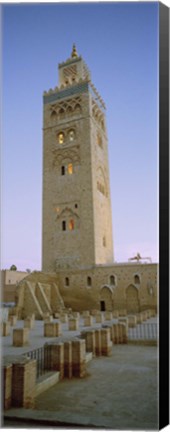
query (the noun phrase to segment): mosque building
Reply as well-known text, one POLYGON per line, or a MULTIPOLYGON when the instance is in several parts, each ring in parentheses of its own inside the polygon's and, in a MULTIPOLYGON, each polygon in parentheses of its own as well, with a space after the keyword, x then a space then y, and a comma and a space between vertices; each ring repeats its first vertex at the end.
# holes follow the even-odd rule
POLYGON ((34 311, 39 316, 45 312, 55 311, 59 304, 77 311, 94 309, 111 311, 115 310, 125 310, 129 313, 135 313, 148 308, 157 310, 157 279, 158 265, 150 260, 143 261, 138 253, 133 260, 126 263, 118 263, 114 262, 112 234, 112 224, 107 134, 106 123, 106 109, 105 104, 92 82, 90 72, 83 59, 77 52, 74 44, 71 56, 58 66, 59 80, 58 86, 43 93, 43 221, 42 244, 42 271, 32 273, 19 283, 18 292, 18 300, 21 308, 25 308, 25 315, 34 311), (24 299, 24 295, 19 294, 25 286, 27 303, 24 299))

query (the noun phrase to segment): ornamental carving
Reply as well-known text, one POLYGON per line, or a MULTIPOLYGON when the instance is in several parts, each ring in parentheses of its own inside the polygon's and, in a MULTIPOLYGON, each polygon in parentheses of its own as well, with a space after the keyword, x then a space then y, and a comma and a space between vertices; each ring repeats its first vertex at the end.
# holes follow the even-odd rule
POLYGON ((60 120, 66 117, 81 113, 82 111, 82 101, 80 96, 78 96, 74 98, 70 98, 64 101, 60 102, 56 104, 53 104, 49 106, 51 120, 60 120))
POLYGON ((80 157, 79 146, 75 146, 75 147, 70 148, 72 149, 53 150, 53 167, 57 167, 61 165, 61 163, 67 160, 71 161, 74 165, 79 165, 80 163, 80 157))
POLYGON ((70 207, 66 207, 60 211, 56 217, 56 221, 57 220, 64 217, 66 218, 69 217, 76 217, 74 218, 79 219, 79 217, 77 213, 73 211, 70 207))

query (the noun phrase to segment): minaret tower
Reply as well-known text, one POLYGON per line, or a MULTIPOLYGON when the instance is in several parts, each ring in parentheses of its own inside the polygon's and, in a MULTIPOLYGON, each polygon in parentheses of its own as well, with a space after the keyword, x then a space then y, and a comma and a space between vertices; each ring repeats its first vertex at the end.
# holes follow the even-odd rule
POLYGON ((59 74, 59 86, 54 89, 44 93, 43 156, 43 261, 42 266, 44 271, 51 272, 66 268, 86 268, 101 264, 113 264, 112 230, 110 193, 107 138, 104 103, 91 81, 90 73, 82 57, 78 55, 74 44, 70 58, 58 66, 59 74))

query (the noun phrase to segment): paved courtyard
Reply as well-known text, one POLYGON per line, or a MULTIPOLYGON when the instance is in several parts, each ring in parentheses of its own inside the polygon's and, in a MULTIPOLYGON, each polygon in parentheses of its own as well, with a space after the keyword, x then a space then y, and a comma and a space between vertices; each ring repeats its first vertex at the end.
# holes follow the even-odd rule
MULTIPOLYGON (((14 347, 13 345, 12 336, 13 332, 12 327, 9 336, 3 337, 1 338, 2 356, 10 356, 23 354, 31 350, 36 349, 43 346, 46 342, 53 342, 54 338, 44 337, 44 324, 43 320, 36 320, 34 328, 30 330, 29 335, 29 344, 22 347, 14 347)), ((60 337, 56 337, 55 341, 61 341, 70 339, 72 337, 79 336, 82 331, 90 327, 84 327, 83 320, 84 319, 80 318, 79 330, 73 331, 68 330, 68 323, 64 324, 62 322, 61 327, 62 333, 60 337)), ((18 320, 16 324, 13 328, 23 328, 24 324, 23 320, 18 320)), ((158 317, 147 319, 147 323, 153 324, 158 323, 158 317)), ((102 324, 93 322, 93 328, 100 328, 102 324)), ((145 323, 136 327, 141 329, 141 330, 145 327, 145 323)), ((112 323, 116 323, 119 321, 116 319, 112 319, 112 323)), ((110 321, 104 321, 105 326, 110 323, 110 321)), ((131 334, 133 329, 129 329, 129 335, 131 334)), ((53 322, 58 322, 58 319, 54 319, 53 322)))
POLYGON ((158 358, 158 348, 149 346, 114 345, 112 351, 112 357, 102 357, 94 358, 91 362, 87 364, 87 376, 82 379, 65 379, 37 397, 35 405, 35 410, 13 409, 6 412, 8 419, 5 420, 4 427, 46 427, 63 426, 92 428, 121 429, 138 429, 153 430, 158 429, 158 378, 157 374, 158 358), (31 418, 32 423, 28 423, 31 418))

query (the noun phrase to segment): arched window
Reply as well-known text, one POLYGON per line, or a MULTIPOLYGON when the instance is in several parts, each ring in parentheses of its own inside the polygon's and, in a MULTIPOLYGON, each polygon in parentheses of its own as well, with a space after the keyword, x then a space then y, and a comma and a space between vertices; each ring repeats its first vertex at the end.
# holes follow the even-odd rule
POLYGON ((69 278, 67 276, 65 279, 65 285, 68 286, 69 286, 69 278))
POLYGON ((64 142, 64 133, 62 132, 61 131, 58 135, 58 140, 59 144, 63 144, 64 142))
POLYGON ((92 285, 92 281, 91 277, 88 276, 87 279, 87 286, 91 286, 92 285))
POLYGON ((74 220, 72 219, 70 219, 69 224, 69 228, 70 230, 74 230, 74 220))
POLYGON ((110 277, 110 285, 115 285, 115 277, 116 276, 112 275, 110 277))
POLYGON ((73 174, 73 164, 71 163, 69 163, 67 169, 68 174, 73 174))
POLYGON ((70 130, 69 133, 69 141, 71 141, 72 142, 75 138, 75 134, 74 130, 70 130))
POLYGON ((135 284, 139 284, 140 283, 140 279, 138 275, 135 275, 134 278, 134 282, 135 284))

